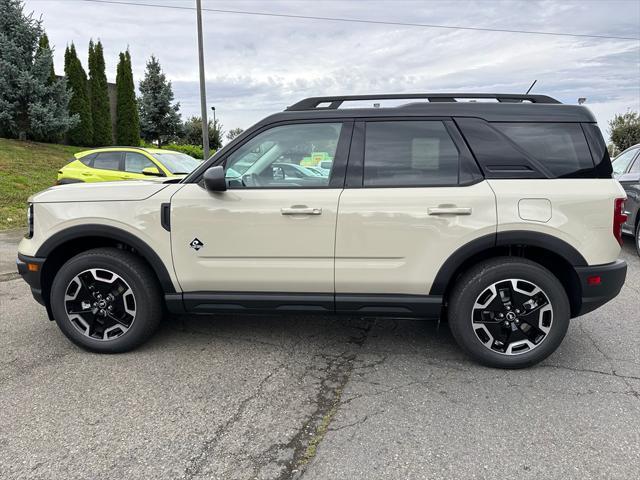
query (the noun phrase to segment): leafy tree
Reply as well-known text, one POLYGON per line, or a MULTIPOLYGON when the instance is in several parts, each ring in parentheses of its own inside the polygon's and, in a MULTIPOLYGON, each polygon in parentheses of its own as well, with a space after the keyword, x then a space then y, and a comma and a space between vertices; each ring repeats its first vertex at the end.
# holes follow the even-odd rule
POLYGON ((631 146, 640 143, 640 117, 638 112, 629 110, 623 114, 617 114, 609 123, 611 140, 620 152, 625 150, 631 146))
POLYGON ((230 141, 231 141, 241 134, 242 134, 244 130, 241 128, 236 128, 229 130, 229 131, 226 136, 227 140, 230 141))
POLYGON ((59 139, 72 126, 77 122, 77 118, 69 115, 68 108, 70 93, 67 89, 65 80, 52 77, 53 67, 52 51, 44 34, 40 20, 35 20, 32 14, 25 14, 23 2, 19 0, 0 0, 0 136, 27 138, 38 140, 59 139))
POLYGON ((125 145, 138 146, 140 142, 140 127, 138 113, 138 108, 135 93, 135 87, 133 79, 130 54, 128 50, 120 53, 117 69, 116 82, 117 96, 116 119, 116 143, 119 145, 125 145))
POLYGON ((87 79, 85 71, 77 55, 73 42, 65 51, 65 74, 68 84, 71 88, 72 94, 69 104, 69 109, 70 113, 79 115, 80 122, 68 132, 68 140, 70 144, 86 146, 92 145, 93 141, 93 126, 87 79))
POLYGON ((141 94, 139 107, 140 113, 140 128, 142 138, 149 141, 156 141, 160 147, 164 142, 175 138, 179 135, 181 127, 181 120, 179 112, 179 103, 172 104, 174 97, 171 82, 167 80, 156 57, 152 55, 146 66, 145 78, 140 83, 139 89, 141 94))
POLYGON ((93 146, 103 146, 112 144, 112 132, 107 80, 105 70, 105 66, 102 43, 99 41, 95 45, 91 39, 89 46, 89 91, 90 95, 91 111, 93 122, 93 146))
MULTIPOLYGON (((182 126, 182 132, 179 141, 180 144, 191 145, 202 145, 202 121, 201 117, 192 116, 186 120, 182 126)), ((211 150, 218 150, 222 145, 221 141, 223 133, 220 121, 216 119, 215 126, 212 120, 208 119, 208 125, 209 143, 211 150)))

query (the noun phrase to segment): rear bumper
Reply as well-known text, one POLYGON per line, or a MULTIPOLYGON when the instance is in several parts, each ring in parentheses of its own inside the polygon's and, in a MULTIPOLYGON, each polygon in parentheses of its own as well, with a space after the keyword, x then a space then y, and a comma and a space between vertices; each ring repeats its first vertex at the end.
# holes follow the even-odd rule
POLYGON ((45 258, 30 257, 19 254, 16 263, 18 272, 26 283, 30 286, 33 297, 39 304, 46 305, 42 293, 41 278, 42 267, 45 261, 45 258), (37 265, 37 270, 30 270, 29 265, 37 265))
POLYGON ((580 283, 582 300, 580 309, 576 316, 583 315, 596 309, 603 305, 617 296, 625 282, 627 269, 626 261, 618 260, 612 263, 601 265, 582 267, 575 267, 580 283), (596 277, 599 277, 600 281, 598 283, 596 277))

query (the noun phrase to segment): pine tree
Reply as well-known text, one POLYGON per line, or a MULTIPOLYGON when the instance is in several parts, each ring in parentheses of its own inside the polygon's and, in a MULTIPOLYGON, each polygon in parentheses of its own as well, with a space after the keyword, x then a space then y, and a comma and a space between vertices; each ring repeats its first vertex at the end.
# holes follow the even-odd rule
POLYGON ((94 45, 92 39, 89 44, 89 89, 92 119, 93 121, 93 146, 103 146, 112 144, 112 132, 107 80, 105 70, 105 66, 102 43, 99 41, 94 45))
POLYGON ((70 94, 63 79, 52 78, 53 64, 52 50, 49 46, 40 21, 33 18, 32 14, 25 14, 23 2, 19 0, 0 0, 0 136, 27 138, 41 140, 60 138, 67 130, 77 122, 77 118, 69 115, 68 108, 70 94))
MULTIPOLYGON (((37 51, 35 56, 44 55, 44 50, 48 50, 52 53, 49 42, 48 37, 45 32, 40 37, 37 51)), ((50 71, 49 84, 53 83, 56 79, 56 77, 53 63, 52 61, 50 71)))
POLYGON ((117 94, 116 121, 116 143, 119 145, 127 145, 138 146, 140 142, 140 131, 137 102, 135 95, 135 88, 133 79, 130 54, 128 50, 125 53, 121 52, 119 56, 119 62, 117 68, 116 84, 117 94))
POLYGON ((157 59, 152 55, 146 66, 145 78, 140 83, 140 122, 142 138, 148 141, 156 141, 160 147, 166 141, 174 138, 180 133, 181 121, 179 110, 179 103, 172 104, 174 97, 171 82, 167 80, 157 59))
POLYGON ((69 111, 73 114, 78 114, 80 121, 77 126, 69 130, 68 135, 69 144, 75 145, 90 146, 93 142, 93 127, 89 97, 88 86, 86 74, 78 57, 73 42, 65 52, 65 75, 72 94, 69 104, 69 111))

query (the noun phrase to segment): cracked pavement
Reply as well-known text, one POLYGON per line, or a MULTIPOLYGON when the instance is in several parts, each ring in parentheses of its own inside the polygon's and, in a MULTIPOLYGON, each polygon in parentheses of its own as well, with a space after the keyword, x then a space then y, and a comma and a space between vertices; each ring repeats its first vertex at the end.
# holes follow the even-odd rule
POLYGON ((560 349, 541 365, 522 371, 501 371, 478 366, 465 357, 455 345, 446 325, 434 322, 306 316, 284 317, 170 317, 153 340, 134 352, 118 355, 89 354, 70 344, 31 297, 25 283, 10 276, 0 277, 0 479, 304 479, 543 478, 584 479, 593 478, 636 479, 640 468, 640 263, 627 239, 622 256, 630 263, 627 283, 619 297, 601 309, 574 321, 560 349))

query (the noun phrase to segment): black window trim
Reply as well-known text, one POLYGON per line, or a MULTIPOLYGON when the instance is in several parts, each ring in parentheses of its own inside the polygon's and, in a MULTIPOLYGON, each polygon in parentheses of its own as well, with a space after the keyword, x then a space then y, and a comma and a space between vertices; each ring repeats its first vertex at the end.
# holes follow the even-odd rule
POLYGON ((290 187, 292 186, 277 186, 253 188, 229 187, 229 190, 296 190, 307 189, 311 190, 322 189, 340 189, 344 188, 347 165, 352 137, 354 123, 353 119, 336 117, 336 118, 301 119, 280 121, 267 124, 257 129, 249 135, 245 137, 222 156, 218 158, 212 157, 196 178, 184 183, 196 183, 204 188, 202 177, 205 171, 209 168, 215 166, 225 166, 228 157, 255 137, 265 131, 276 127, 300 124, 331 123, 341 123, 342 127, 338 141, 334 158, 331 174, 328 185, 308 186, 290 187))
POLYGON ((386 188, 443 188, 471 186, 485 180, 475 159, 454 122, 452 117, 408 116, 390 116, 388 117, 368 117, 358 118, 355 124, 353 134, 346 178, 345 188, 365 188, 369 189, 386 188), (458 171, 458 182, 450 184, 424 185, 374 185, 364 186, 364 162, 366 127, 366 123, 381 122, 392 122, 399 121, 424 122, 429 121, 442 122, 459 154, 458 171), (466 181, 461 181, 461 168, 463 164, 474 173, 473 178, 466 181))

